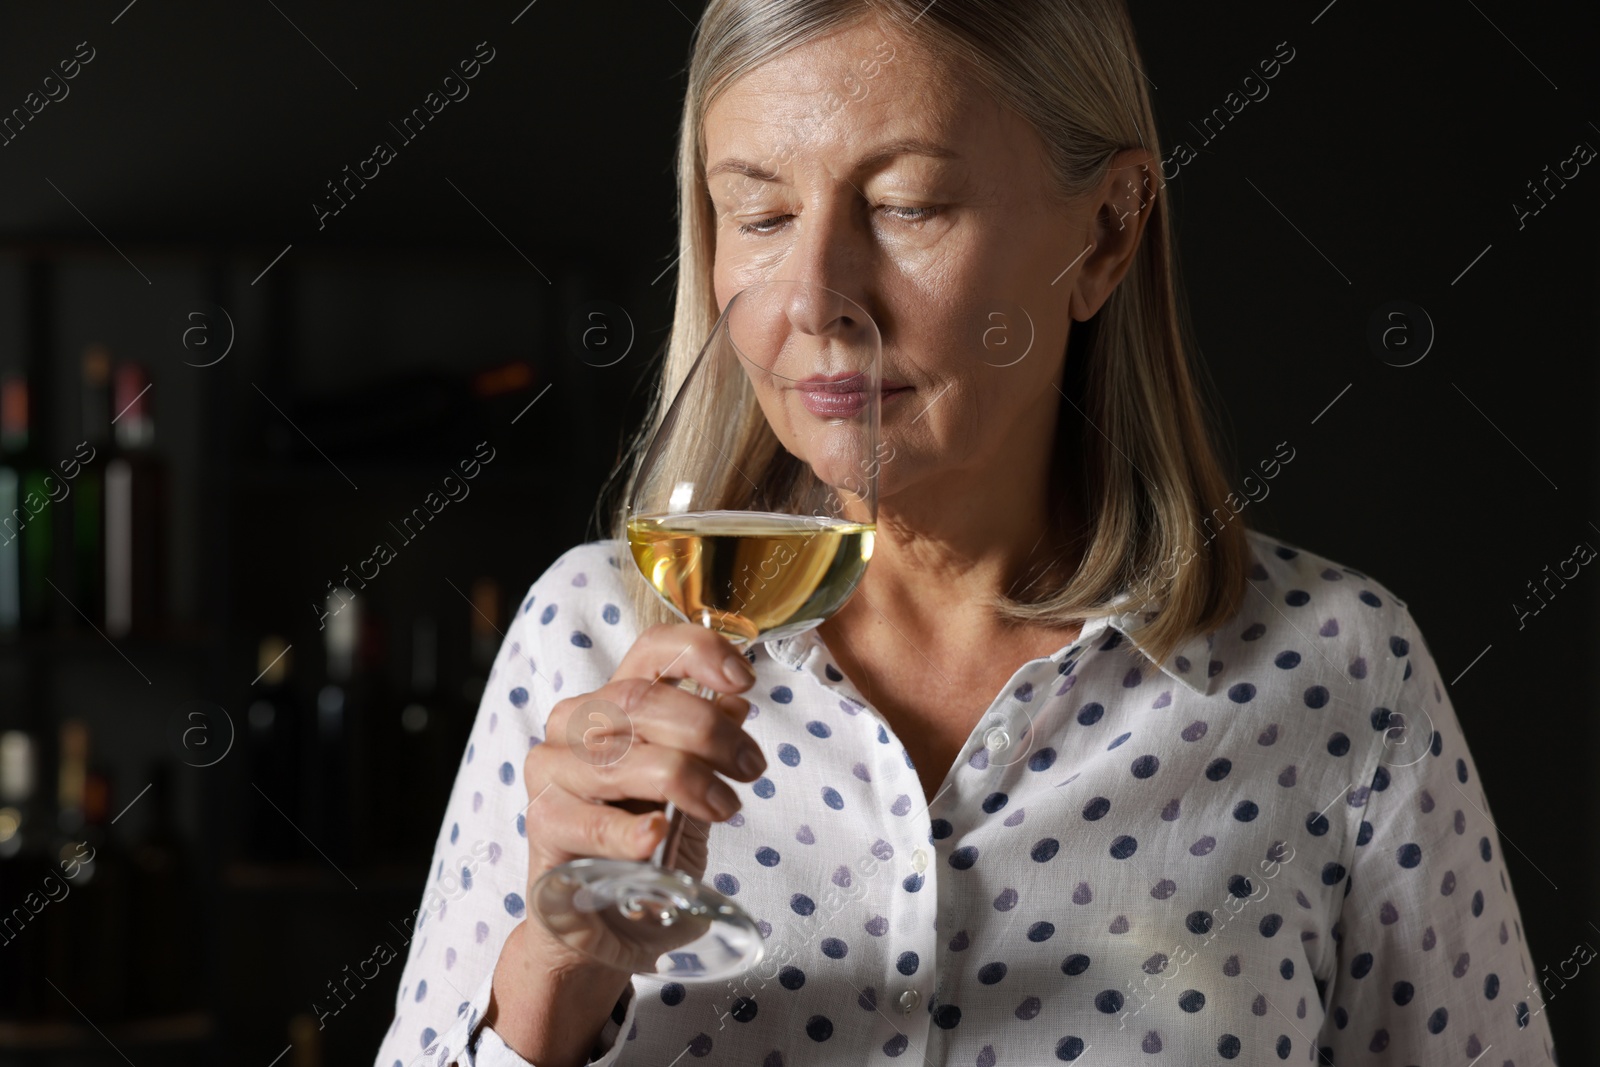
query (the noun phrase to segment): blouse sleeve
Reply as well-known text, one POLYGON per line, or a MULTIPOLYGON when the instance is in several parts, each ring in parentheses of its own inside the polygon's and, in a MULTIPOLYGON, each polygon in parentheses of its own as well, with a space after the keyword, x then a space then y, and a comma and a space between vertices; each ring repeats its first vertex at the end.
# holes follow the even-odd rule
POLYGON ((1335 924, 1336 962, 1323 998, 1328 1010, 1317 1040, 1325 1061, 1344 1065, 1434 1065, 1476 1063, 1532 1067, 1553 1059, 1553 1042, 1489 804, 1461 728, 1430 652, 1407 608, 1400 604, 1390 650, 1408 661, 1392 707, 1373 709, 1371 719, 1379 747, 1339 921, 1335 924))
MULTIPOLYGON (((528 749, 543 741, 544 725, 557 698, 549 680, 559 664, 543 662, 547 653, 539 646, 537 616, 550 588, 551 567, 532 586, 508 627, 487 682, 438 833, 420 908, 416 912, 392 1022, 379 1047, 374 1067, 445 1067, 450 1064, 483 1067, 537 1067, 514 1053, 483 1021, 500 949, 517 923, 536 920, 526 912, 527 853, 525 808, 529 800, 521 771, 528 749)), ((591 1051, 591 1063, 609 1067, 619 1056, 636 1008, 628 986, 591 1051)))

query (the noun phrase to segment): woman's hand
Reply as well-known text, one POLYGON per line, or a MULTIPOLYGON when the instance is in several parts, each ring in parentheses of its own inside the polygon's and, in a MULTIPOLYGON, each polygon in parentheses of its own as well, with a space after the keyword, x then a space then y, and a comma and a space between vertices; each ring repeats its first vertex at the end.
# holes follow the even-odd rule
MULTIPOLYGON (((692 623, 657 624, 640 634, 607 684, 593 692, 566 697, 552 708, 543 743, 530 749, 523 768, 530 801, 527 811, 530 883, 551 867, 584 856, 647 860, 667 827, 662 808, 668 799, 701 824, 725 820, 741 806, 737 795, 715 772, 743 781, 753 781, 765 770, 765 760, 757 744, 742 728, 750 701, 732 694, 747 688, 755 680, 744 657, 723 637, 692 623), (675 684, 679 678, 697 682, 724 695, 713 702, 675 684)), ((687 837, 705 841, 691 830, 687 837)))
MULTIPOLYGON (((647 861, 666 830, 665 802, 670 799, 688 819, 675 867, 698 879, 704 875, 708 824, 729 818, 741 806, 736 793, 716 773, 753 782, 767 766, 758 746, 741 727, 751 704, 737 694, 755 681, 746 660, 724 637, 692 623, 655 624, 640 634, 608 682, 595 691, 566 697, 551 708, 543 743, 531 747, 523 765, 529 804, 525 812, 529 854, 527 903, 531 914, 536 906, 532 886, 547 870, 583 856, 647 861), (723 694, 713 702, 675 684, 686 678, 723 694)), ((631 975, 602 967, 555 936, 533 913, 506 943, 497 967, 489 1022, 507 1044, 540 1064, 565 1059, 573 1033, 592 1040, 631 975), (576 1000, 595 1018, 576 1020, 563 1010, 576 1000), (556 1017, 563 1023, 546 1033, 545 1024, 556 1017), (574 989, 594 994, 574 998, 574 989)), ((656 934, 627 961, 639 969, 652 969, 658 954, 697 938, 704 928, 682 921, 670 927, 630 926, 629 934, 656 934)), ((618 946, 605 930, 590 948, 604 952, 618 946)), ((559 900, 571 891, 554 882, 545 898, 559 900)))

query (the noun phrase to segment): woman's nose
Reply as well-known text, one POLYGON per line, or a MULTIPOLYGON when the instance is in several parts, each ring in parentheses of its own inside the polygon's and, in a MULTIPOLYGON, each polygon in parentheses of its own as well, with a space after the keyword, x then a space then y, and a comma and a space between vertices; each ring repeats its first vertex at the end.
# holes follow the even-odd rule
POLYGON ((817 336, 847 336, 871 325, 861 321, 867 316, 870 254, 870 235, 864 222, 850 204, 841 199, 808 211, 802 219, 781 276, 803 283, 792 287, 786 311, 796 331, 817 336))
POLYGON ((795 331, 820 338, 837 337, 859 328, 860 309, 840 292, 813 280, 816 275, 795 279, 799 283, 789 287, 786 298, 786 316, 795 331))

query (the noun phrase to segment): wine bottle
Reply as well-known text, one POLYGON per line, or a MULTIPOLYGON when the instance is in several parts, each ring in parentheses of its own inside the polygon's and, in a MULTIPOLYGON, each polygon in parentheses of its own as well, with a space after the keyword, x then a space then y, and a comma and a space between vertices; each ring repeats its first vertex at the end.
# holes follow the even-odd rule
POLYGON ((122 362, 113 371, 114 445, 105 473, 105 629, 111 638, 130 633, 149 635, 157 632, 164 619, 166 571, 164 539, 167 477, 164 464, 153 450, 155 430, 150 393, 151 381, 140 363, 122 362))
POLYGON ((25 392, 19 395, 15 390, 13 375, 0 380, 0 634, 11 638, 19 634, 22 624, 21 590, 22 570, 22 536, 28 517, 22 506, 22 473, 15 464, 21 443, 26 441, 26 426, 21 427, 20 435, 16 423, 19 413, 25 421, 26 411, 25 392), (21 412, 15 411, 19 397, 23 400, 21 412))
POLYGON ((193 939, 176 936, 190 924, 198 903, 188 857, 173 816, 172 765, 164 762, 151 765, 149 792, 141 799, 148 828, 130 854, 134 876, 130 898, 131 908, 138 921, 131 924, 131 953, 139 968, 139 981, 132 986, 128 1008, 137 1018, 176 1013, 191 1005, 194 991, 190 977, 199 965, 193 939))
POLYGON ((42 628, 47 624, 56 594, 49 585, 52 543, 52 501, 50 487, 59 480, 46 481, 46 471, 38 465, 30 418, 29 386, 26 377, 17 373, 0 382, 0 629, 9 632, 42 628))
MULTIPOLYGON (((112 777, 103 766, 91 762, 84 777, 83 802, 83 838, 95 851, 93 878, 83 888, 83 906, 61 916, 77 934, 72 975, 82 977, 84 1000, 78 1002, 91 1017, 117 1021, 128 1017, 128 994, 134 985, 143 982, 143 969, 135 973, 130 941, 134 924, 148 919, 131 911, 132 870, 126 853, 111 832, 112 777)), ((137 794, 130 790, 128 801, 137 794)))
POLYGON ((474 581, 471 588, 471 602, 473 609, 470 625, 471 641, 471 656, 474 667, 486 671, 492 664, 502 637, 498 622, 500 615, 500 587, 492 578, 483 577, 474 581))
POLYGON ((322 1067, 324 1060, 324 1039, 323 1028, 313 1014, 302 1012, 291 1016, 287 1028, 287 1039, 292 1050, 290 1060, 285 1062, 285 1067, 322 1067))
POLYGON ((108 347, 95 342, 84 350, 81 360, 80 407, 80 438, 73 457, 79 462, 71 497, 73 537, 73 602, 98 626, 104 626, 106 601, 105 567, 106 563, 104 500, 104 474, 112 427, 110 384, 112 358, 108 347))
POLYGON ((478 578, 470 586, 469 639, 468 665, 455 699, 448 732, 450 745, 458 752, 464 747, 474 712, 479 703, 501 639, 498 621, 500 596, 498 584, 491 578, 478 578))
MULTIPOLYGON (((49 907, 75 905, 69 920, 46 908, 45 918, 56 920, 45 925, 48 959, 45 971, 70 998, 82 996, 78 924, 89 920, 89 910, 94 903, 87 891, 98 872, 96 849, 85 839, 83 807, 86 784, 88 735, 83 723, 74 719, 62 723, 58 732, 55 819, 51 832, 50 854, 68 877, 69 894, 49 907)), ((54 1017, 65 1017, 66 1011, 56 1007, 49 1013, 54 1017)))
POLYGON ((57 822, 52 853, 71 892, 50 907, 64 909, 51 917, 49 975, 71 1002, 91 1017, 117 1021, 125 1015, 127 963, 127 874, 125 861, 108 837, 110 782, 104 771, 90 766, 90 731, 83 721, 72 719, 61 724, 57 782, 57 822))
POLYGON ((265 862, 285 862, 297 856, 302 840, 294 826, 302 824, 301 781, 301 751, 304 738, 302 709, 289 681, 293 654, 279 635, 266 635, 258 646, 256 694, 247 710, 249 780, 271 800, 270 805, 254 794, 246 798, 248 817, 245 851, 252 859, 265 862))
POLYGON ((20 510, 21 503, 20 496, 21 480, 17 470, 0 454, 0 638, 14 638, 20 634, 22 615, 20 597, 21 569, 21 547, 15 525, 22 520, 20 510))
POLYGON ((317 690, 315 724, 311 740, 309 805, 306 811, 309 835, 335 863, 349 859, 349 717, 351 712, 363 607, 353 594, 340 587, 328 593, 324 627, 325 683, 317 690))
POLYGON ((43 1008, 39 976, 43 971, 48 938, 40 927, 48 921, 49 898, 62 892, 61 872, 54 869, 49 850, 49 830, 37 789, 37 756, 31 735, 16 729, 0 734, 0 1019, 38 1018, 43 1008))
POLYGON ((397 804, 390 814, 379 814, 377 825, 383 829, 385 843, 393 857, 426 860, 429 848, 427 836, 415 831, 434 817, 448 799, 448 785, 440 792, 441 767, 448 767, 458 756, 450 753, 446 710, 437 700, 438 628, 433 616, 421 615, 413 618, 408 681, 398 708, 389 718, 393 742, 394 780, 400 785, 387 793, 397 804))
MULTIPOLYGON (((41 819, 33 808, 36 778, 36 757, 31 736, 22 730, 9 730, 0 735, 0 861, 9 860, 27 849, 44 855, 43 843, 39 836, 41 819)), ((7 880, 9 887, 16 884, 7 880)))
POLYGON ((353 861, 368 864, 382 860, 386 850, 378 827, 391 818, 396 787, 392 758, 381 754, 385 746, 378 739, 396 732, 400 690, 389 681, 388 635, 382 612, 368 609, 357 616, 356 646, 352 674, 346 683, 346 737, 350 740, 345 770, 349 792, 347 837, 353 861))
POLYGON ((412 622, 412 644, 407 701, 402 713, 402 725, 408 734, 426 733, 433 713, 429 707, 436 691, 438 663, 438 641, 437 624, 431 615, 419 615, 412 622))

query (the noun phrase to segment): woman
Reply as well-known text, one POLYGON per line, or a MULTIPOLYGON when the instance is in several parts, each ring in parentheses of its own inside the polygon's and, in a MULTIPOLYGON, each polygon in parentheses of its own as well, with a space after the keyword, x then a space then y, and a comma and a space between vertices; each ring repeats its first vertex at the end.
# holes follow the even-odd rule
MULTIPOLYGON (((774 1066, 888 1059, 986 1065, 1067 1061, 1394 1064, 1536 1064, 1553 1055, 1521 926, 1476 770, 1430 654, 1404 603, 1367 575, 1247 530, 1208 437, 1186 355, 1155 128, 1127 15, 1119 1, 711 0, 694 43, 681 145, 681 259, 676 320, 652 419, 662 412, 728 298, 760 278, 803 278, 844 292, 866 305, 883 333, 885 374, 907 388, 885 411, 877 548, 861 588, 819 630, 736 653, 720 636, 668 618, 629 564, 618 513, 611 538, 573 547, 536 580, 507 633, 449 804, 396 1008, 377 1063, 675 1064, 683 1057, 774 1066), (690 866, 762 922, 769 959, 733 983, 687 985, 597 969, 525 913, 528 883, 579 855, 647 859, 662 835, 667 797, 697 822, 690 866), (633 732, 622 760, 597 762, 573 744, 597 699, 621 709, 633 732), (725 694, 713 705, 672 684, 688 677, 725 694)), ((1294 458, 1287 443, 1258 467, 1268 479, 1294 458)))

